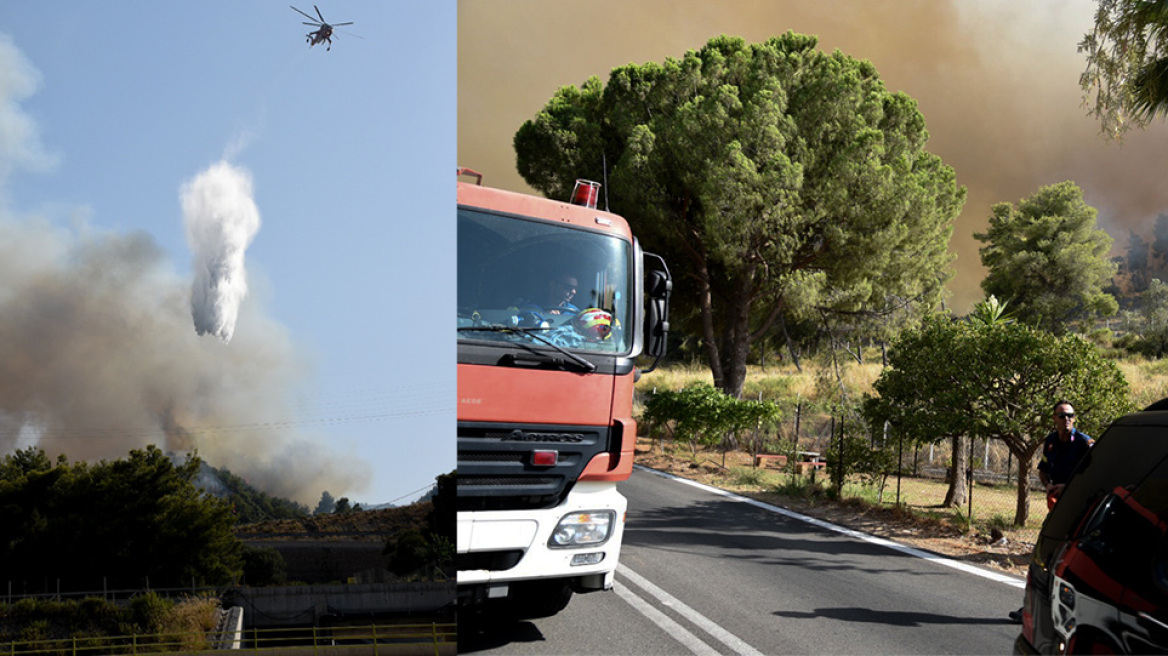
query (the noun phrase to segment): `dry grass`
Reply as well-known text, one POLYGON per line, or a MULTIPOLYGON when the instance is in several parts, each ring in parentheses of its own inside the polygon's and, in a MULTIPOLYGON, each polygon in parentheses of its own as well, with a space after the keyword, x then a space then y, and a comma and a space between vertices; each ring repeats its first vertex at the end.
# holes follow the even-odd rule
POLYGON ((217 598, 191 597, 182 600, 167 612, 164 619, 166 641, 173 647, 177 647, 176 651, 198 651, 210 648, 207 635, 216 628, 221 604, 217 598))
POLYGON ((1151 361, 1141 358, 1129 358, 1118 362, 1119 366, 1130 386, 1132 391, 1132 396, 1136 403, 1137 407, 1144 407, 1156 401, 1168 397, 1168 360, 1159 360, 1151 361))
MULTIPOLYGON (((749 365, 742 398, 757 398, 762 391, 762 398, 772 400, 796 398, 814 401, 822 394, 824 380, 835 382, 835 371, 830 365, 814 360, 801 362, 802 372, 787 362, 765 366, 749 365)), ((1129 356, 1116 362, 1131 387, 1132 397, 1139 408, 1168 397, 1168 360, 1150 360, 1137 356, 1129 356)), ((640 393, 647 394, 656 389, 676 390, 697 383, 713 384, 713 377, 704 363, 675 364, 644 375, 636 387, 640 393)), ((879 350, 865 350, 865 362, 861 365, 853 359, 840 359, 840 377, 845 388, 858 394, 870 393, 883 368, 880 362, 879 350)))

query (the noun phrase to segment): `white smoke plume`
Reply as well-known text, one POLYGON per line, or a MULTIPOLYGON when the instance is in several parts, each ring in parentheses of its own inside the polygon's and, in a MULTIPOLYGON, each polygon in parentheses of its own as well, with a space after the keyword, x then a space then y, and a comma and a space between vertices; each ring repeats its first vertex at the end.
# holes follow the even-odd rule
POLYGON ((196 331, 199 335, 212 334, 227 344, 233 336, 241 302, 248 292, 244 262, 245 252, 260 228, 260 213, 253 199, 253 183, 249 172, 222 159, 181 186, 180 195, 187 242, 192 251, 194 272, 191 301, 191 309, 196 331))

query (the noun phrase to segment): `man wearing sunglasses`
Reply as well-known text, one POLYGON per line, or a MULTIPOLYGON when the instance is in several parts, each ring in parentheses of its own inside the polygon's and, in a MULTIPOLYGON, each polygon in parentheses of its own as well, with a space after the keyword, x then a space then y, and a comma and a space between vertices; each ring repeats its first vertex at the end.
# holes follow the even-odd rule
MULTIPOLYGON (((1046 490, 1048 510, 1052 508, 1080 460, 1094 444, 1094 439, 1074 428, 1075 410, 1069 402, 1061 400, 1055 404, 1053 414, 1055 429, 1045 438, 1042 450, 1042 456, 1038 465, 1039 477, 1046 490)), ((1022 609, 1009 612, 1009 617, 1016 623, 1022 623, 1022 609)))
POLYGON ((1075 416, 1074 408, 1069 402, 1059 401, 1054 407, 1055 430, 1046 437, 1043 445, 1041 458, 1038 467, 1040 480, 1045 487, 1048 509, 1053 506, 1078 463, 1095 442, 1091 437, 1074 428, 1075 416))
POLYGON ((545 303, 545 308, 550 314, 575 313, 579 311, 572 301, 577 292, 578 283, 574 276, 566 275, 559 275, 549 281, 548 294, 545 303))

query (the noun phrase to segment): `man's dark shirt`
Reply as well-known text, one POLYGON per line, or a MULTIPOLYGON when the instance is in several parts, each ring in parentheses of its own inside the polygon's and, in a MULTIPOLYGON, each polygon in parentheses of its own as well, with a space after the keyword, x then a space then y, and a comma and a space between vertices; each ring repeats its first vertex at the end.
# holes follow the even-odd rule
POLYGON ((1082 458, 1094 443, 1093 438, 1073 428, 1070 438, 1066 443, 1060 440, 1057 430, 1052 432, 1045 438, 1042 450, 1042 456, 1037 468, 1047 473, 1048 480, 1053 484, 1065 484, 1082 458))

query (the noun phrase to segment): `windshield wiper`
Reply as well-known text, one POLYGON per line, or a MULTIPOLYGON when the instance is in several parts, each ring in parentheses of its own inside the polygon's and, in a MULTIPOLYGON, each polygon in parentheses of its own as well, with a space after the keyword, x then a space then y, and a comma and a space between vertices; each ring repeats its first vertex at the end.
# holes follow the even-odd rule
POLYGON ((464 326, 458 327, 458 331, 514 332, 526 334, 551 347, 591 373, 596 370, 596 365, 584 358, 572 353, 538 333, 548 329, 540 327, 520 327, 506 326, 499 324, 486 324, 477 326, 464 326))

